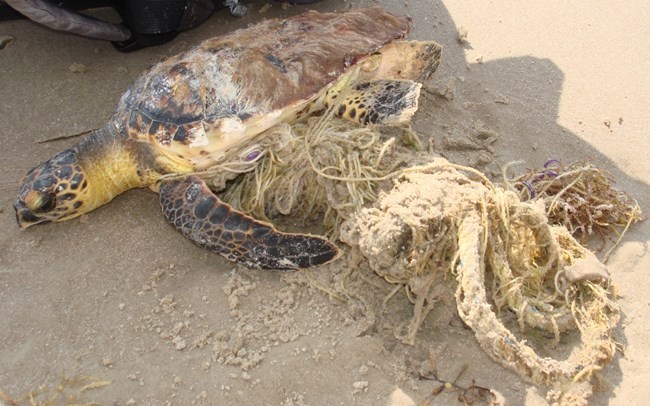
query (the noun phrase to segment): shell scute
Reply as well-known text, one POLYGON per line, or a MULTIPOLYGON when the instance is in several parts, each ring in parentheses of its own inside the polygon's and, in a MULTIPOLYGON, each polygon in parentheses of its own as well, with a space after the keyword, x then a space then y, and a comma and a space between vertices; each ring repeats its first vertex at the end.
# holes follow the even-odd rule
POLYGON ((149 133, 149 129, 154 121, 147 116, 140 113, 136 110, 131 110, 129 116, 128 127, 134 131, 141 133, 149 133))
POLYGON ((201 121, 205 115, 205 101, 202 94, 202 86, 200 80, 186 68, 176 69, 179 65, 174 65, 169 70, 156 73, 150 76, 150 82, 143 92, 138 92, 140 96, 132 108, 160 123, 180 125, 201 121))

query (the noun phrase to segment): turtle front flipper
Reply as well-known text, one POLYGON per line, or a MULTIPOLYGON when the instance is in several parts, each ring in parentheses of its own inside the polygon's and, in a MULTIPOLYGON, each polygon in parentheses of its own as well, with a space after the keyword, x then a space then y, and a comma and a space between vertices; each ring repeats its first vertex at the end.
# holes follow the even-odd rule
POLYGON ((304 268, 325 264, 339 257, 339 249, 326 239, 314 235, 282 233, 269 224, 254 219, 234 209, 215 196, 202 179, 196 176, 190 176, 186 178, 163 181, 160 186, 160 200, 165 218, 184 235, 200 246, 220 254, 229 260, 241 263, 252 268, 284 270, 304 268))
MULTIPOLYGON (((343 93, 345 97, 335 111, 336 115, 356 123, 365 125, 369 124, 396 125, 408 122, 418 108, 418 100, 422 84, 409 80, 393 80, 379 79, 353 85, 351 89, 343 93)), ((327 105, 336 101, 339 92, 326 95, 325 104, 327 105)))

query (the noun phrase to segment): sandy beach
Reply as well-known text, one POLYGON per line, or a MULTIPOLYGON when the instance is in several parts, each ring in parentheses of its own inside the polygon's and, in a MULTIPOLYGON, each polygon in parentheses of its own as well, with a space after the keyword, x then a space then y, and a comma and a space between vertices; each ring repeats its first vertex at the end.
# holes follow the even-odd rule
MULTIPOLYGON (((454 0, 360 1, 325 0, 310 7, 252 0, 248 16, 236 20, 222 10, 196 29, 184 32, 168 44, 127 54, 117 53, 110 44, 51 31, 24 20, 0 23, 0 34, 16 38, 0 54, 0 152, 4 169, 0 175, 0 391, 24 402, 31 391, 40 402, 56 397, 54 404, 146 405, 185 404, 322 405, 389 405, 460 404, 460 388, 431 395, 441 383, 455 381, 459 388, 474 386, 491 389, 504 404, 546 405, 546 388, 534 386, 489 358, 457 315, 453 303, 439 302, 423 323, 414 346, 405 344, 395 336, 395 328, 411 318, 414 308, 402 292, 383 304, 392 286, 370 273, 353 278, 348 287, 359 295, 343 302, 314 286, 338 282, 346 267, 324 274, 317 269, 292 274, 245 269, 193 245, 164 221, 156 195, 148 190, 132 190, 80 219, 19 230, 14 215, 15 184, 29 169, 74 143, 75 138, 43 143, 39 141, 98 128, 110 118, 123 91, 149 66, 207 39, 264 19, 294 15, 308 8, 328 11, 377 5, 413 18, 409 39, 434 40, 443 45, 442 64, 424 88, 412 127, 430 151, 455 163, 476 167, 498 182, 504 164, 521 160, 516 170, 541 167, 548 159, 589 162, 610 173, 617 185, 635 198, 644 212, 650 211, 650 111, 650 7, 643 1, 527 2, 500 0, 479 3, 454 0), (434 362, 439 380, 422 379, 434 362), (471 138, 479 129, 493 135, 479 140, 471 138), (85 69, 71 69, 71 64, 82 64, 85 69)), ((619 292, 622 317, 614 336, 620 347, 611 365, 604 369, 590 405, 644 405, 650 397, 649 301, 648 284, 650 228, 647 221, 633 225, 606 265, 619 292)), ((542 354, 563 359, 572 351, 576 333, 565 335, 557 348, 543 343, 545 337, 529 332, 542 354)), ((277 220, 280 227, 299 230, 301 220, 289 217, 277 220)))

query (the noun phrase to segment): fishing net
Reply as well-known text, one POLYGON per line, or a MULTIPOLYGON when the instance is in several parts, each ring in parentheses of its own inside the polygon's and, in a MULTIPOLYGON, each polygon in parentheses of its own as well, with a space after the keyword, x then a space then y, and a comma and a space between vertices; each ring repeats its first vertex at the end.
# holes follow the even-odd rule
POLYGON ((614 189, 608 178, 592 166, 547 167, 518 178, 509 178, 504 187, 495 185, 476 169, 453 164, 423 151, 417 135, 407 128, 359 128, 331 116, 331 111, 302 123, 277 127, 241 155, 243 159, 219 170, 221 175, 212 178, 217 190, 230 182, 221 199, 261 219, 281 214, 321 220, 326 233, 350 246, 348 258, 365 262, 377 274, 390 283, 403 287, 414 306, 413 318, 399 337, 408 344, 427 338, 417 334, 421 325, 439 298, 439 284, 453 284, 457 311, 462 320, 472 329, 479 344, 496 361, 518 372, 524 379, 549 387, 549 401, 584 403, 590 395, 595 374, 611 361, 616 348, 612 333, 620 318, 614 290, 606 267, 574 238, 573 233, 620 226, 626 228, 640 217, 640 212, 627 195, 614 189), (581 345, 565 360, 541 356, 523 339, 517 337, 500 318, 504 308, 516 313, 520 332, 547 331, 557 344, 563 331, 578 330, 581 345))

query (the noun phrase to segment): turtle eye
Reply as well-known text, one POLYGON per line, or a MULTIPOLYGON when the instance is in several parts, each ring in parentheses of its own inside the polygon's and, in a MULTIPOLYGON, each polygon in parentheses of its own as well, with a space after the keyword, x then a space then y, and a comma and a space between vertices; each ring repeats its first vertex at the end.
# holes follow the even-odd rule
POLYGON ((32 190, 26 195, 24 200, 26 205, 32 212, 37 213, 41 213, 46 212, 54 208, 56 202, 56 198, 54 194, 44 192, 37 190, 32 190))

